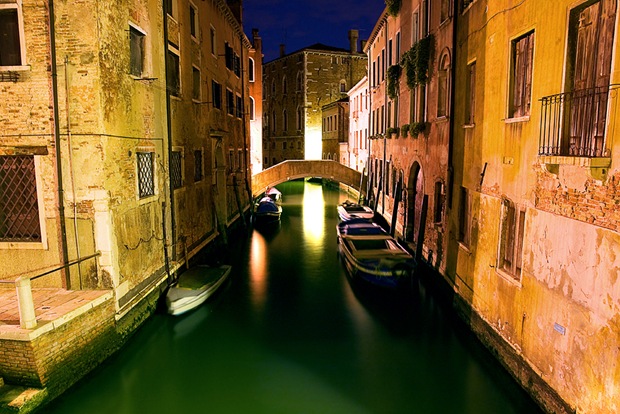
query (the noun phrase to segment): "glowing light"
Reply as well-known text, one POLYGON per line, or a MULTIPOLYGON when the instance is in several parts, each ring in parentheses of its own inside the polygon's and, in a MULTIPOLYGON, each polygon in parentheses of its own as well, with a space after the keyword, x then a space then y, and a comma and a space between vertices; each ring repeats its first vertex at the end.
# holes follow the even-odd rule
POLYGON ((320 128, 307 128, 305 132, 305 154, 304 156, 306 160, 318 160, 322 159, 322 134, 320 128))
POLYGON ((311 247, 321 248, 324 235, 325 207, 323 197, 322 186, 314 184, 306 183, 304 190, 303 209, 303 227, 305 238, 311 247))
POLYGON ((251 242, 250 261, 250 272, 251 288, 252 294, 251 299, 257 311, 262 311, 266 299, 267 281, 267 247, 265 239, 260 233, 255 231, 253 234, 251 242))

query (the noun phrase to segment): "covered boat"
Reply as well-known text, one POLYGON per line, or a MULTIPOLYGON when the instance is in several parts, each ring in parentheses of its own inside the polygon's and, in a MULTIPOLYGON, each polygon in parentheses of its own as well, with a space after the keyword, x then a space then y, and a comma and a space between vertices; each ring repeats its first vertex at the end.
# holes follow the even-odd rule
POLYGON ((265 196, 271 198, 276 204, 280 204, 282 200, 282 193, 275 187, 267 187, 265 194, 265 196))
POLYGON ((352 279, 360 279, 378 286, 390 288, 396 288, 402 285, 409 284, 412 274, 416 267, 416 262, 412 255, 408 252, 389 234, 380 226, 367 220, 358 218, 347 222, 343 221, 337 225, 338 244, 341 257, 352 279))
POLYGON ((282 211, 282 207, 278 204, 271 198, 267 196, 265 196, 256 204, 254 212, 254 220, 255 224, 265 224, 279 222, 282 211))
POLYGON ((360 218, 370 220, 374 217, 374 211, 370 207, 361 205, 347 200, 336 207, 341 221, 348 221, 356 218, 360 218))
POLYGON ((169 314, 176 315, 182 314, 197 307, 206 301, 224 282, 228 277, 231 271, 231 266, 227 265, 223 265, 218 267, 213 267, 205 265, 198 265, 181 274, 177 282, 170 287, 166 295, 166 305, 169 314))

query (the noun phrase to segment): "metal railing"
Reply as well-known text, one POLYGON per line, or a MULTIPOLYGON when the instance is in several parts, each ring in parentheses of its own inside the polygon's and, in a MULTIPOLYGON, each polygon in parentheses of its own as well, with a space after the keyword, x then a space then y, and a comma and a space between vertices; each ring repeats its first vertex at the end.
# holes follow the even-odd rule
POLYGON ((539 146, 539 155, 546 156, 600 157, 607 156, 608 151, 606 147, 605 132, 609 103, 615 104, 616 92, 620 85, 613 84, 600 87, 578 90, 547 96, 541 99, 541 112, 539 146))
POLYGON ((20 276, 14 280, 0 280, 1 284, 15 284, 18 302, 20 321, 20 327, 24 329, 32 329, 37 326, 34 302, 32 292, 31 281, 78 264, 97 257, 102 254, 98 250, 96 253, 69 262, 63 265, 60 265, 33 276, 20 276))

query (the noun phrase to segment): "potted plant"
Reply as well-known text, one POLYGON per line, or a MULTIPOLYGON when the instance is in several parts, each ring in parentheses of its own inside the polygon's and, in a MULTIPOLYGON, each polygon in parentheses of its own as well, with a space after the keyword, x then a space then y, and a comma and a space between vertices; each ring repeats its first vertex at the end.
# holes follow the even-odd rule
POLYGON ((397 138, 400 130, 397 128, 392 127, 387 129, 388 138, 397 138))
POLYGON ((413 138, 417 138, 418 134, 422 133, 425 131, 426 127, 426 123, 424 122, 416 122, 410 125, 410 133, 413 138))
POLYGON ((407 137, 407 136, 409 132, 410 126, 409 124, 405 124, 401 126, 401 135, 403 138, 407 137))
POLYGON ((386 4, 388 10, 388 14, 392 16, 397 16, 400 10, 402 2, 402 0, 385 0, 385 4, 386 4))

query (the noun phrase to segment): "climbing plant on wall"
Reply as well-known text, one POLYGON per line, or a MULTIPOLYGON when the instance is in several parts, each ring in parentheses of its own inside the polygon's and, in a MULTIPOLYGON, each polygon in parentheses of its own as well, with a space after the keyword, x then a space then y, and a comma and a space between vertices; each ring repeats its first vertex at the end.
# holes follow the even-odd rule
POLYGON ((398 94, 398 86, 401 73, 401 66, 397 64, 398 65, 393 65, 388 68, 387 75, 387 92, 388 96, 392 99, 396 98, 398 94))
POLYGON ((427 84, 429 79, 430 59, 434 42, 432 33, 428 35, 417 42, 408 51, 404 53, 401 62, 406 74, 407 85, 411 88, 413 88, 420 84, 427 84))
POLYGON ((388 10, 388 14, 392 16, 397 16, 400 10, 402 2, 402 0, 385 0, 385 4, 386 4, 388 10))

